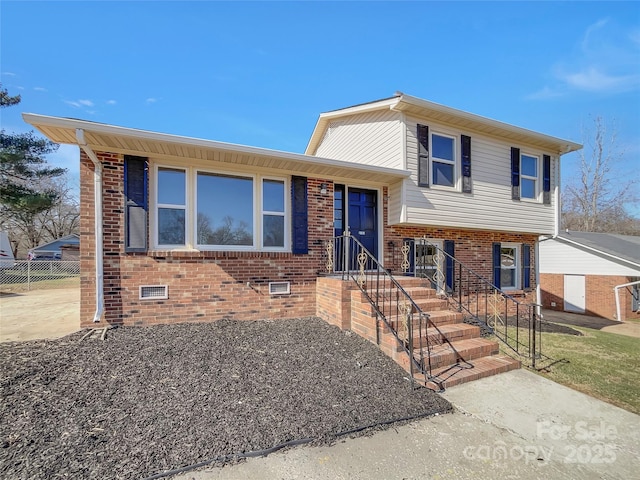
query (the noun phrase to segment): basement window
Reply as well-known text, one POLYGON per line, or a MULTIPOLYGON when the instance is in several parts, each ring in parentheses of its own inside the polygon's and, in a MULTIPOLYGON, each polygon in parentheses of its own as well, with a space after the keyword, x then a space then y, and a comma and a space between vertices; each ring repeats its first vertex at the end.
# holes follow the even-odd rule
POLYGON ((290 282, 269 282, 269 295, 286 295, 290 294, 290 282))
POLYGON ((148 285, 146 286, 139 286, 139 299, 143 300, 148 299, 168 299, 168 285, 148 285))

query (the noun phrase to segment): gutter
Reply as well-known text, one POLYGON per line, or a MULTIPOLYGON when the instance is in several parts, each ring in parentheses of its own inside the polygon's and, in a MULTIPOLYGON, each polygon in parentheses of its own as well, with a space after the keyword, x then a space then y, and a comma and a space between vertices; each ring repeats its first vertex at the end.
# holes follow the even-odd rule
POLYGON ((631 282, 624 284, 618 285, 614 287, 614 291, 616 303, 616 320, 622 322, 621 315, 621 309, 619 295, 619 289, 630 286, 640 284, 640 281, 633 281, 635 282, 631 282))
POLYGON ((88 145, 86 141, 83 129, 78 128, 76 131, 76 139, 80 147, 87 155, 94 164, 94 209, 95 223, 94 227, 95 237, 95 261, 96 305, 96 309, 93 320, 94 324, 100 322, 104 312, 104 269, 103 246, 103 235, 102 216, 103 212, 102 189, 102 180, 103 168, 101 163, 94 152, 88 145))

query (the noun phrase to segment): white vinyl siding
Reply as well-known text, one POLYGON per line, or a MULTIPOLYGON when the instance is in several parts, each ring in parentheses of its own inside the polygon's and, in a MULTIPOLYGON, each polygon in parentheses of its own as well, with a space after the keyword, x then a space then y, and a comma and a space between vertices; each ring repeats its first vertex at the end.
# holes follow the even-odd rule
POLYGON ((541 273, 556 274, 587 275, 606 275, 627 276, 631 277, 636 276, 640 276, 640 268, 636 268, 618 263, 612 259, 598 255, 594 252, 590 252, 558 240, 549 239, 539 242, 539 267, 541 273))
POLYGON ((403 133, 400 113, 385 111, 377 111, 370 113, 343 118, 330 123, 325 135, 316 152, 315 156, 372 165, 394 168, 404 168, 402 153, 402 137, 403 133))
MULTIPOLYGON (((484 135, 476 134, 472 131, 457 131, 458 140, 462 134, 471 136, 471 165, 473 188, 473 194, 465 194, 450 190, 418 187, 417 176, 417 144, 416 131, 418 123, 428 125, 431 131, 456 132, 455 127, 408 117, 406 125, 406 147, 407 169, 412 172, 411 180, 406 182, 406 223, 477 229, 546 234, 553 234, 555 223, 555 198, 554 194, 557 164, 557 156, 552 155, 551 186, 551 206, 533 202, 513 202, 511 195, 511 172, 510 155, 511 143, 484 135)), ((517 145, 542 158, 542 154, 550 154, 525 145, 517 145)))

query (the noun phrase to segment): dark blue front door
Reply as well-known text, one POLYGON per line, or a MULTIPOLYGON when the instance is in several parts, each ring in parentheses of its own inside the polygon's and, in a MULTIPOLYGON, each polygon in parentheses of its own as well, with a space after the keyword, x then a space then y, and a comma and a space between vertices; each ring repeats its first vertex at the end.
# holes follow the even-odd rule
POLYGON ((376 259, 378 254, 377 209, 377 191, 371 190, 348 188, 348 214, 347 219, 351 235, 358 239, 376 259))

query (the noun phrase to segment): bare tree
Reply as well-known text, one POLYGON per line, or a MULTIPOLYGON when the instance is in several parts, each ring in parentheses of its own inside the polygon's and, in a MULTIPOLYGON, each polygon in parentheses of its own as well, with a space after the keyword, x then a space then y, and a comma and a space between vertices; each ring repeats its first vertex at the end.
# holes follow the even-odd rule
POLYGON ((600 116, 593 118, 593 125, 583 129, 583 149, 580 153, 580 166, 578 175, 569 181, 562 196, 564 228, 579 231, 621 233, 628 234, 638 233, 638 221, 625 208, 637 201, 638 197, 635 188, 637 180, 621 171, 621 162, 624 152, 620 150, 617 139, 617 132, 613 124, 609 125, 600 116))
POLYGON ((32 184, 34 188, 55 192, 55 201, 47 209, 38 211, 0 208, 0 226, 7 231, 16 257, 24 256, 27 251, 43 243, 63 237, 67 235, 79 233, 79 203, 77 197, 73 194, 69 179, 66 174, 60 177, 43 179, 32 184))

